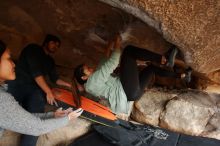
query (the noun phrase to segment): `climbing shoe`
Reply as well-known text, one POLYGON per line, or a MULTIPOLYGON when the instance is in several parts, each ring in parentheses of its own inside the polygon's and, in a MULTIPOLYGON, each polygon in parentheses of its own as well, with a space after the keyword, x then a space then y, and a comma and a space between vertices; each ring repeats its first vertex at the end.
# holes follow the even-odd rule
POLYGON ((192 69, 191 67, 188 67, 185 72, 181 74, 181 79, 182 79, 187 83, 189 83, 191 81, 192 69))
POLYGON ((186 69, 185 76, 185 78, 184 78, 187 83, 189 83, 191 81, 192 69, 193 68, 189 67, 186 69))

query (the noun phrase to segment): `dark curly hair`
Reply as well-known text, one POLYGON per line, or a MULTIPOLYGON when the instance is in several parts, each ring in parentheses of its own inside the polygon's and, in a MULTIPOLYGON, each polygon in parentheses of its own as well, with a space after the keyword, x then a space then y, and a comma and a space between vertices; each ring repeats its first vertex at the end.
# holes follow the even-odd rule
POLYGON ((61 42, 59 38, 56 36, 51 34, 47 34, 42 45, 43 46, 44 46, 51 41, 58 42, 59 44, 59 48, 61 43, 61 42))

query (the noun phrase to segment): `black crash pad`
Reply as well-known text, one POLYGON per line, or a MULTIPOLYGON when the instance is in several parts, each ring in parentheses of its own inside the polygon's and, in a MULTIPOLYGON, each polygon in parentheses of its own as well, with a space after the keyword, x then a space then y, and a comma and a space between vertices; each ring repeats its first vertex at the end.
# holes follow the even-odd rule
MULTIPOLYGON (((157 139, 155 138, 152 140, 147 144, 140 145, 143 146, 220 146, 220 140, 213 139, 209 138, 192 136, 181 134, 176 133, 171 131, 162 129, 162 130, 168 134, 169 134, 169 137, 165 140, 157 139)), ((95 131, 92 131, 79 138, 71 144, 68 146, 114 146, 116 145, 110 144, 104 139, 95 131)), ((162 128, 157 128, 160 129, 162 128)))
POLYGON ((220 146, 220 140, 213 139, 209 138, 200 137, 185 135, 181 134, 178 141, 177 146, 220 146))

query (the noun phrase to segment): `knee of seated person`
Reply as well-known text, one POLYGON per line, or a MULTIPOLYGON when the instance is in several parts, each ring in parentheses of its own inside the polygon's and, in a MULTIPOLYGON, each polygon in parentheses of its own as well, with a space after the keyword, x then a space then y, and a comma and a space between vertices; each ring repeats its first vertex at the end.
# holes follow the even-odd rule
POLYGON ((31 95, 29 95, 27 103, 28 103, 30 109, 32 105, 34 105, 41 108, 39 109, 43 109, 42 108, 44 109, 44 106, 46 103, 46 95, 43 91, 36 89, 37 90, 33 91, 31 95))
POLYGON ((45 97, 47 95, 40 89, 35 89, 32 93, 32 97, 35 97, 33 98, 38 97, 45 97))
POLYGON ((134 101, 138 100, 141 96, 141 95, 140 91, 135 91, 137 92, 132 92, 126 97, 128 97, 128 101, 134 101))

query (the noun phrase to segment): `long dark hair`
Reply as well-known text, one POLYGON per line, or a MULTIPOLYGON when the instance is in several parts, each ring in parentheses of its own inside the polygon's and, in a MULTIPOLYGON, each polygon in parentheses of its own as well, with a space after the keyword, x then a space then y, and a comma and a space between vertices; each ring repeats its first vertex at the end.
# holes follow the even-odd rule
POLYGON ((84 80, 83 81, 82 76, 86 76, 85 75, 83 68, 84 64, 81 64, 77 66, 74 71, 74 76, 78 83, 82 85, 86 83, 86 80, 84 80))
POLYGON ((5 51, 6 49, 6 44, 2 41, 0 39, 0 59, 1 57, 5 51))

